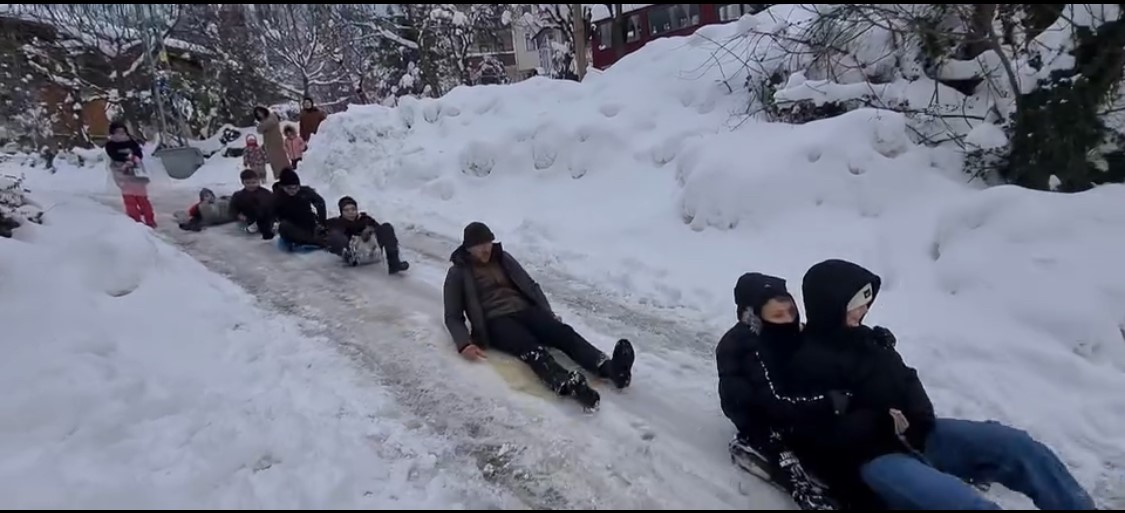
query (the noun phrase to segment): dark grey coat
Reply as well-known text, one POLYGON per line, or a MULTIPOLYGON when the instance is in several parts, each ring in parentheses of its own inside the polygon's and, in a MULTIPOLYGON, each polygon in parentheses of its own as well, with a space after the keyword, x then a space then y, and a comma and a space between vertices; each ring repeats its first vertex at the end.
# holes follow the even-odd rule
MULTIPOLYGON (((459 352, 472 342, 484 349, 490 345, 485 315, 471 270, 471 256, 464 247, 459 247, 451 256, 452 265, 448 271, 444 286, 444 313, 446 326, 459 352), (466 316, 472 328, 471 333, 465 324, 466 316)), ((493 247, 492 258, 499 258, 501 266, 508 278, 520 293, 536 308, 541 308, 554 315, 547 299, 541 288, 511 255, 503 251, 502 246, 498 243, 493 247)))

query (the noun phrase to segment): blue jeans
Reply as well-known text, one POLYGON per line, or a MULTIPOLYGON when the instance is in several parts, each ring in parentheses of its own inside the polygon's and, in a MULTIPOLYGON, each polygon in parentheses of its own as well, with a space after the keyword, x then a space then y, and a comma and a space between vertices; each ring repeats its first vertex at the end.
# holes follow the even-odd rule
POLYGON ((996 510, 1001 508, 981 495, 965 481, 976 483, 997 483, 1028 496, 1040 510, 1094 510, 1096 505, 1052 451, 1023 431, 994 422, 938 419, 925 447, 925 463, 918 457, 900 453, 884 455, 869 462, 861 468, 862 479, 893 509, 952 510, 996 510))

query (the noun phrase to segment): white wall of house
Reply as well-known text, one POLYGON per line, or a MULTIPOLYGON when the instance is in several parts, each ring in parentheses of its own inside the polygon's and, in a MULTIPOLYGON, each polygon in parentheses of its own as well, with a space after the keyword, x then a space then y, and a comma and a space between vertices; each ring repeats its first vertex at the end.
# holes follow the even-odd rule
POLYGON ((527 73, 534 70, 540 66, 540 58, 539 51, 534 38, 535 34, 531 28, 522 23, 512 23, 513 41, 515 53, 516 67, 517 71, 521 73, 527 73))

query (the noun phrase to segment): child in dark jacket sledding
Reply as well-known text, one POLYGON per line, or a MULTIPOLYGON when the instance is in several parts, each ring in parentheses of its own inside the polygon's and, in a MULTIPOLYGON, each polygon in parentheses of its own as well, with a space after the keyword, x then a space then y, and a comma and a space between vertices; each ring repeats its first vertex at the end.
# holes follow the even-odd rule
POLYGON ((376 251, 381 248, 385 254, 389 273, 396 274, 409 268, 409 263, 400 260, 398 242, 393 226, 389 223, 380 223, 366 213, 359 211, 357 203, 353 198, 346 196, 338 201, 341 216, 326 220, 328 246, 330 251, 341 256, 351 265, 369 263, 358 253, 376 251))
POLYGON ((142 222, 151 227, 157 228, 153 208, 148 198, 147 187, 150 180, 144 172, 142 160, 143 156, 140 144, 132 138, 124 124, 114 121, 109 128, 109 136, 104 149, 110 160, 110 168, 115 182, 121 191, 126 213, 129 217, 138 222, 142 222))
POLYGON ((241 172, 240 177, 243 188, 232 195, 230 202, 230 212, 243 226, 248 233, 258 232, 264 240, 272 240, 274 236, 273 194, 261 186, 259 174, 255 170, 246 169, 241 172))

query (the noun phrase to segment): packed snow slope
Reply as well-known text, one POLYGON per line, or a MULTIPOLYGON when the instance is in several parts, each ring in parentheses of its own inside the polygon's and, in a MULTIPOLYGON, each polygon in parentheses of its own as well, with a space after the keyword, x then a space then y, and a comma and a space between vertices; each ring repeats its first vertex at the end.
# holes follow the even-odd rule
MULTIPOLYGON (((832 119, 796 126, 765 123, 743 117, 748 101, 734 57, 714 46, 751 28, 769 30, 777 9, 732 24, 706 28, 693 37, 661 39, 582 83, 534 79, 512 85, 458 88, 439 100, 404 101, 399 107, 355 106, 323 123, 302 165, 304 179, 336 197, 349 193, 378 218, 421 225, 454 238, 468 221, 484 220, 517 256, 539 266, 554 266, 635 301, 638 308, 664 308, 669 317, 706 319, 715 337, 683 341, 685 351, 710 352, 724 326, 733 321, 732 286, 741 272, 758 271, 786 276, 799 297, 801 276, 810 265, 827 258, 846 258, 866 265, 884 278, 884 290, 868 321, 894 329, 906 360, 917 367, 941 415, 1004 421, 1026 429, 1058 451, 1083 483, 1104 503, 1125 507, 1125 394, 1125 273, 1120 272, 1125 250, 1125 186, 1107 186, 1076 195, 1047 194, 1009 187, 981 188, 962 175, 957 155, 913 145, 901 114, 863 109, 832 119)), ((714 382, 713 372, 693 378, 714 382)))
POLYGON ((294 319, 258 308, 252 297, 116 211, 78 196, 42 194, 33 198, 49 209, 45 224, 19 227, 15 239, 0 239, 0 389, 0 505, 6 508, 205 509, 252 508, 399 508, 422 509, 517 507, 522 506, 484 481, 471 461, 460 461, 452 444, 421 427, 369 375, 363 375, 327 341, 308 338, 294 319))

